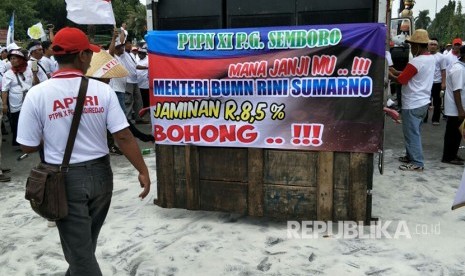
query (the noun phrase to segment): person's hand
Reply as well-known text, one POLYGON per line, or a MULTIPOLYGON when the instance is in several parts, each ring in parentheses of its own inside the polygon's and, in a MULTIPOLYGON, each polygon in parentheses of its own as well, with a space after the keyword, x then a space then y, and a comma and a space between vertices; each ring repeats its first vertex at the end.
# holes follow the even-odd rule
POLYGON ((441 84, 441 90, 445 90, 446 89, 446 85, 445 84, 441 84))
POLYGON ((463 109, 458 111, 458 117, 460 121, 461 119, 461 121, 465 119, 465 112, 463 109))
POLYGON ((113 36, 116 40, 117 37, 118 39, 119 33, 118 29, 115 28, 113 32, 113 36))
POLYGON ((143 190, 139 195, 140 198, 143 199, 149 194, 150 190, 150 186, 151 184, 149 176, 144 174, 139 174, 138 178, 141 186, 143 189, 143 190))

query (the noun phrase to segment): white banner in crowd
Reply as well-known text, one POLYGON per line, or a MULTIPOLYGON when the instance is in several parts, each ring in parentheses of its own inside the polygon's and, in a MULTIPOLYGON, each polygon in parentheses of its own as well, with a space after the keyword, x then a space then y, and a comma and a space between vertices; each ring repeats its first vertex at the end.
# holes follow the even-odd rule
POLYGON ((38 23, 28 28, 27 32, 28 36, 32 39, 39 39, 45 36, 46 35, 41 22, 38 23))
POLYGON ((75 23, 80 24, 105 24, 114 25, 116 24, 111 2, 110 0, 66 0, 67 7, 66 8, 68 13, 67 18, 75 23))

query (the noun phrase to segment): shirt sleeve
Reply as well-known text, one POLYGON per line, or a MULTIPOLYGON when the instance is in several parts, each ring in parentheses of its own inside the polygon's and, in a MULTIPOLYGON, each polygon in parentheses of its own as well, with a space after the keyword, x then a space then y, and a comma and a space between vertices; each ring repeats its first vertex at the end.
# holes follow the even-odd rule
POLYGON ((11 85, 12 81, 11 77, 8 73, 8 70, 4 75, 2 79, 2 91, 5 92, 10 90, 11 89, 11 85))
POLYGON ((120 105, 117 97, 116 94, 110 86, 107 86, 109 93, 108 113, 107 116, 107 128, 112 134, 121 130, 130 126, 128 125, 127 119, 120 105))
POLYGON ((27 146, 34 147, 39 146, 40 142, 42 138, 42 124, 38 114, 36 113, 33 97, 30 90, 25 98, 21 110, 18 123, 18 130, 17 137, 16 141, 20 144, 27 146))
POLYGON ((410 63, 408 63, 405 68, 402 72, 398 77, 398 80, 400 84, 404 85, 408 83, 408 81, 416 75, 418 71, 416 67, 410 63))
POLYGON ((451 91, 454 91, 463 89, 463 75, 462 70, 451 70, 449 71, 450 75, 451 83, 452 84, 451 91))

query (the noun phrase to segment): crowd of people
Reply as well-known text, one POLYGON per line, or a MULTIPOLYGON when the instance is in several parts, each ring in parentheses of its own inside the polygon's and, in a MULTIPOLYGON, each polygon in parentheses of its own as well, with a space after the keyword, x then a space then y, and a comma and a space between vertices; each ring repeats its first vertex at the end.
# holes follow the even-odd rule
MULTIPOLYGON (((44 41, 32 40, 24 47, 20 47, 15 43, 11 43, 6 47, 0 47, 0 77, 1 105, 0 118, 3 136, 9 133, 5 126, 5 122, 10 124, 12 139, 12 146, 19 150, 19 144, 16 140, 18 129, 18 122, 24 99, 30 88, 51 78, 59 69, 53 50, 54 31, 52 26, 48 31, 50 39, 44 41)), ((139 110, 149 107, 148 74, 148 65, 147 48, 145 43, 139 43, 138 46, 133 46, 127 32, 125 23, 123 23, 121 29, 115 30, 112 42, 99 47, 108 52, 129 72, 127 76, 111 79, 109 84, 116 93, 121 107, 127 118, 134 136, 145 142, 154 142, 153 135, 140 132, 134 124, 149 123, 139 116, 139 110), (114 49, 108 50, 112 44, 114 49), (115 52, 115 48, 120 49, 115 52)), ((110 134, 108 137, 108 145, 110 154, 122 155, 121 150, 115 144, 110 134)), ((4 173, 12 171, 6 167, 2 167, 0 163, 0 182, 9 182, 12 178, 4 173)))
POLYGON ((402 70, 395 70, 389 51, 386 56, 389 69, 389 78, 394 84, 394 91, 398 110, 401 114, 401 119, 406 155, 399 157, 399 161, 403 163, 398 168, 404 171, 424 171, 424 160, 421 136, 421 124, 428 123, 429 117, 428 110, 432 109, 431 122, 433 126, 440 126, 441 116, 446 120, 446 128, 444 136, 443 154, 441 162, 454 165, 464 165, 464 160, 457 154, 462 138, 459 128, 465 118, 465 112, 464 108, 465 100, 465 46, 460 38, 453 39, 452 43, 447 45, 442 54, 439 50, 438 38, 430 38, 427 31, 419 28, 405 41, 410 44, 411 58, 402 70))

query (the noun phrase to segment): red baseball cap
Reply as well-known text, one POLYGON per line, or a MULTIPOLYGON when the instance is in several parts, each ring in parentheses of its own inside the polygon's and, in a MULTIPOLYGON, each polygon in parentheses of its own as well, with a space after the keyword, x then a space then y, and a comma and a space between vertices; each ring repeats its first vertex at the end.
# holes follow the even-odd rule
POLYGON ((457 44, 462 45, 462 40, 459 38, 455 38, 453 41, 452 45, 456 45, 457 44))
POLYGON ((65 27, 59 31, 55 34, 54 39, 52 45, 53 54, 58 55, 71 54, 86 50, 90 50, 93 52, 100 52, 100 47, 89 42, 88 38, 84 32, 77 28, 65 27))

